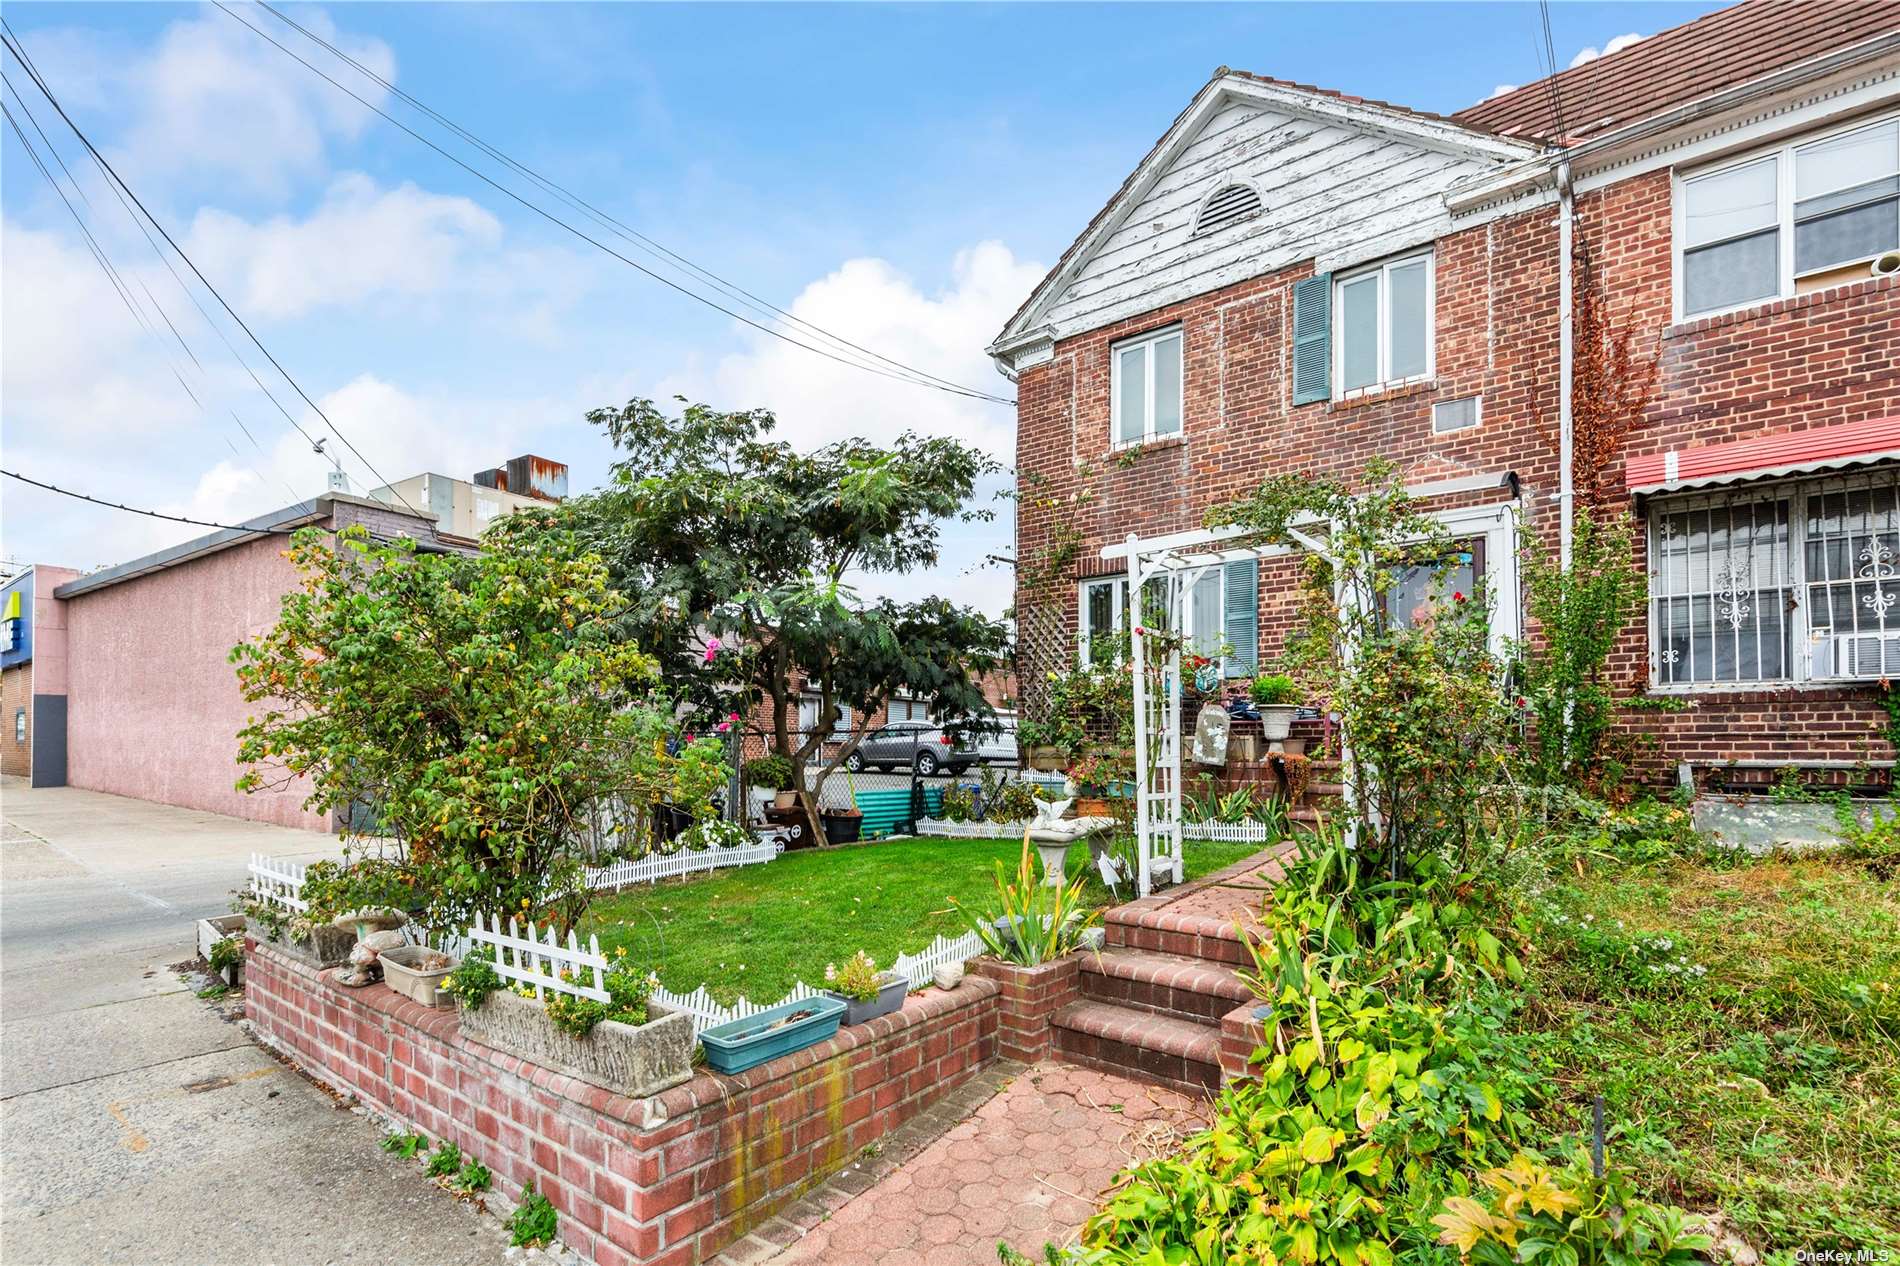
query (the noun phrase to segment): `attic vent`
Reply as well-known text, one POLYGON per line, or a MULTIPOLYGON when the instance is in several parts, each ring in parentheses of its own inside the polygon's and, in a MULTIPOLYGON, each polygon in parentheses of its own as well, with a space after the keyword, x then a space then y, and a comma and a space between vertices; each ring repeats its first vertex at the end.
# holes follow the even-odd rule
POLYGON ((1232 184, 1222 188, 1203 204, 1195 228, 1196 233, 1215 232, 1231 224, 1259 213, 1262 209, 1261 197, 1253 188, 1243 184, 1232 184))

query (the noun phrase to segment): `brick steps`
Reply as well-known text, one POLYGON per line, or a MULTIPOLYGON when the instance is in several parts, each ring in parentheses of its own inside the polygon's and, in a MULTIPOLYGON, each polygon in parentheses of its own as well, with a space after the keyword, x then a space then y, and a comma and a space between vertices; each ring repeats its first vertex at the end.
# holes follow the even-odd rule
POLYGON ((1198 958, 1118 947, 1082 956, 1080 984, 1084 999, 1198 1023, 1218 1025, 1224 1015, 1252 996, 1230 966, 1213 964, 1198 958))
POLYGON ((1064 1059, 1083 1065, 1134 1076, 1192 1093, 1216 1090, 1220 1085, 1222 1033, 1217 1024, 1198 1023, 1125 1006, 1086 1000, 1068 1005, 1054 1016, 1056 1047, 1064 1059))

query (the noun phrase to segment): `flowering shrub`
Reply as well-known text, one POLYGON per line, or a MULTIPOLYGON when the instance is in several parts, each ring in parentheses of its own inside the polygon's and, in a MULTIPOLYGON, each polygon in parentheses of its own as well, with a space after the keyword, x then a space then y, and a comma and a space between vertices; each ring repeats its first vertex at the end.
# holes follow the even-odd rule
POLYGON ((724 819, 715 818, 694 824, 679 836, 677 842, 681 849, 696 850, 710 848, 733 848, 751 844, 755 839, 743 825, 724 819))
POLYGON ((485 947, 477 947, 470 950, 438 987, 453 995, 463 1007, 474 1010, 482 1006, 489 994, 503 987, 503 981, 493 966, 493 951, 485 947))

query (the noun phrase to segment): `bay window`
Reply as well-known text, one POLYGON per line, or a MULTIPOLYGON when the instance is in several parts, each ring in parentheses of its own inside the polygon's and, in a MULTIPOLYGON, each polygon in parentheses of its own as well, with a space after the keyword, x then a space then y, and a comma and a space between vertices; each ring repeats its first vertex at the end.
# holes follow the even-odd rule
POLYGON ((1433 255, 1427 252, 1385 262, 1335 279, 1335 380, 1344 395, 1429 377, 1433 371, 1433 255))
POLYGON ((1880 678, 1900 671, 1900 481, 1892 471, 1653 500, 1649 513, 1651 679, 1659 686, 1714 686, 1880 678))
POLYGON ((1864 277, 1869 261, 1900 246, 1900 121, 1892 118, 1778 149, 1714 170, 1683 177, 1677 204, 1679 314, 1687 319, 1864 277))

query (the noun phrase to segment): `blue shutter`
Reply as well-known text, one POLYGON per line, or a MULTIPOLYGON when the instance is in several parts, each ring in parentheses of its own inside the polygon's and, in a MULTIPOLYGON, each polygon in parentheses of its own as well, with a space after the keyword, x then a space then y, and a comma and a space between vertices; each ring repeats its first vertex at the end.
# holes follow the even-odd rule
POLYGON ((1226 564, 1224 568, 1224 638, 1234 649, 1227 667, 1227 676, 1248 676, 1256 672, 1258 665, 1258 560, 1249 559, 1226 564))
POLYGON ((1332 289, 1329 273, 1322 273, 1296 283, 1293 293, 1293 403, 1297 405, 1327 400, 1331 395, 1330 378, 1331 358, 1330 344, 1331 322, 1330 304, 1332 289))

